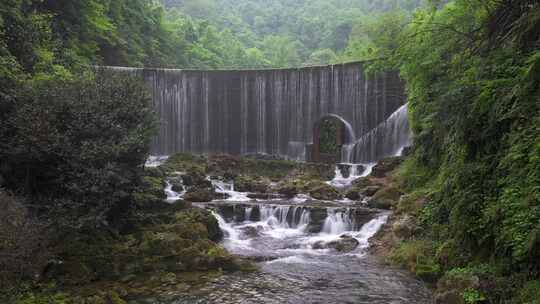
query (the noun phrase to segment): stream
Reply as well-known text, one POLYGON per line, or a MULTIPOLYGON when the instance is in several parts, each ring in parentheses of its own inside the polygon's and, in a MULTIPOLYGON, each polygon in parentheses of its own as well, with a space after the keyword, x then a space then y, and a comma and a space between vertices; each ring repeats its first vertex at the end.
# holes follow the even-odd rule
MULTIPOLYGON (((431 293, 422 283, 403 271, 384 265, 368 253, 369 240, 387 220, 390 212, 365 208, 341 202, 314 203, 310 201, 294 199, 289 201, 216 201, 209 203, 200 203, 200 207, 211 209, 225 235, 221 244, 231 253, 257 261, 260 271, 252 273, 238 273, 226 274, 173 299, 165 304, 221 303, 225 304, 242 303, 325 303, 431 303, 431 293), (328 245, 345 235, 355 240, 356 248, 350 251, 341 252, 328 245)), ((245 199, 244 194, 234 192, 233 187, 221 187, 235 198, 245 199)))

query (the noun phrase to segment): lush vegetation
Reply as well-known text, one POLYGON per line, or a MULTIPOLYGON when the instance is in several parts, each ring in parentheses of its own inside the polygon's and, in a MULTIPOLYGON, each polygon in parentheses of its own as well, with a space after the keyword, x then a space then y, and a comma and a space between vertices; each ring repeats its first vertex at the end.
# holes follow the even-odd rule
POLYGON ((241 47, 245 49, 245 59, 232 65, 229 61, 229 67, 285 67, 307 65, 316 65, 375 58, 382 56, 374 47, 373 40, 379 39, 378 32, 382 23, 399 29, 406 17, 416 8, 426 2, 422 0, 386 0, 382 1, 322 0, 310 1, 284 0, 161 0, 167 8, 176 8, 183 14, 197 20, 203 20, 216 28, 225 29, 225 33, 233 35, 241 47), (384 22, 389 19, 400 22, 396 23, 384 22))
MULTIPOLYGON (((63 255, 73 268, 63 270, 64 284, 81 284, 104 277, 118 279, 120 273, 96 273, 96 269, 112 270, 111 260, 105 266, 100 259, 107 254, 124 254, 132 257, 152 253, 152 245, 167 241, 158 257, 181 251, 192 257, 203 256, 200 267, 207 270, 217 264, 233 267, 234 261, 212 242, 216 223, 203 214, 171 210, 161 204, 164 172, 145 172, 142 167, 155 123, 146 90, 136 79, 92 72, 91 65, 112 65, 199 68, 284 67, 384 58, 372 63, 370 68, 399 68, 408 88, 411 121, 415 137, 415 149, 398 174, 402 190, 409 194, 397 205, 397 214, 413 216, 419 227, 393 250, 391 260, 408 268, 426 280, 437 281, 440 296, 456 296, 466 303, 539 303, 540 277, 540 7, 537 0, 454 0, 444 5, 434 2, 416 11, 423 1, 322 0, 318 1, 264 0, 162 0, 164 6, 152 0, 5 0, 0 3, 0 187, 0 249, 7 258, 0 261, 0 280, 6 291, 21 292, 22 303, 43 303, 52 299, 33 299, 23 283, 35 280, 51 256, 63 255), (66 238, 75 240, 70 248, 49 245, 66 238), (197 239, 172 233, 178 229, 203 236, 197 239), (148 217, 140 215, 155 207, 161 211, 148 217), (155 234, 144 234, 140 230, 153 230, 155 234), (85 253, 81 263, 74 257, 85 253), (87 281, 70 281, 78 277, 87 281)), ((283 186, 283 193, 296 193, 306 180, 283 186)), ((148 261, 132 260, 140 274, 148 261)), ((65 294, 56 294, 55 302, 64 302, 65 294)))
MULTIPOLYGON (((466 303, 501 303, 512 299, 516 303, 538 303, 538 280, 540 276, 540 90, 540 7, 536 1, 475 1, 455 0, 440 9, 417 10, 411 23, 398 33, 395 47, 381 43, 379 48, 388 54, 385 67, 399 68, 408 86, 410 117, 415 137, 415 151, 400 172, 403 188, 413 194, 399 206, 400 212, 415 215, 422 232, 398 246, 393 255, 393 260, 408 267, 419 275, 431 280, 439 278, 438 289, 447 299, 457 292, 466 303)), ((392 31, 383 36, 392 37, 392 31)))

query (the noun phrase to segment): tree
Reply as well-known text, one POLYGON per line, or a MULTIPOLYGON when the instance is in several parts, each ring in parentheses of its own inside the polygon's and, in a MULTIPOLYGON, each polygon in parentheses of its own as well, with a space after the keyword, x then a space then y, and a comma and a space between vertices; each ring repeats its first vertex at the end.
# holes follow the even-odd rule
POLYGON ((96 78, 68 81, 49 80, 36 82, 26 86, 9 100, 2 100, 0 107, 5 110, 0 126, 0 169, 7 188, 34 197, 40 197, 42 204, 52 203, 57 199, 68 200, 73 207, 87 210, 91 214, 104 214, 115 205, 129 201, 130 194, 137 189, 139 172, 148 154, 150 139, 154 131, 154 115, 146 88, 131 76, 123 76, 101 72, 96 78))

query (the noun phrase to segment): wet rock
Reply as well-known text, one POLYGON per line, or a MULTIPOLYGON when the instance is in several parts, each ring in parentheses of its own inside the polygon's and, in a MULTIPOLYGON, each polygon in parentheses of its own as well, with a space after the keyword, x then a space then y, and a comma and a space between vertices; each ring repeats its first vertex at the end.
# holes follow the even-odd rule
POLYGON ((414 235, 415 233, 418 229, 415 218, 407 214, 400 218, 395 221, 392 226, 392 230, 395 236, 402 239, 407 239, 414 235))
POLYGON ((380 187, 378 186, 369 186, 364 188, 359 192, 362 194, 362 195, 370 197, 376 194, 380 189, 380 187))
POLYGON ((394 170, 395 169, 403 162, 404 158, 402 157, 389 157, 391 158, 386 158, 379 161, 372 169, 372 171, 370 175, 376 177, 381 178, 386 176, 386 174, 394 170))
POLYGON ((183 187, 182 180, 179 178, 173 178, 169 180, 169 182, 172 186, 171 190, 178 193, 182 192, 184 189, 184 185, 183 187))
POLYGON ((206 179, 206 175, 203 170, 197 167, 191 167, 191 168, 187 170, 186 174, 185 174, 181 176, 183 185, 188 186, 197 186, 206 187, 211 186, 211 182, 206 179))
POLYGON ((317 233, 321 232, 322 228, 327 216, 327 213, 326 208, 314 208, 310 209, 310 222, 308 226, 308 231, 311 233, 317 233))
POLYGON ((340 170, 341 174, 344 178, 348 178, 350 176, 351 166, 347 164, 337 164, 337 168, 340 170))
POLYGON ((241 229, 243 233, 243 235, 249 238, 254 238, 259 236, 260 229, 257 227, 252 226, 248 226, 241 229))
POLYGON ((348 235, 343 235, 337 240, 336 240, 328 242, 320 241, 313 244, 312 248, 315 249, 327 249, 329 248, 334 249, 339 252, 350 252, 354 250, 359 244, 358 240, 348 235))

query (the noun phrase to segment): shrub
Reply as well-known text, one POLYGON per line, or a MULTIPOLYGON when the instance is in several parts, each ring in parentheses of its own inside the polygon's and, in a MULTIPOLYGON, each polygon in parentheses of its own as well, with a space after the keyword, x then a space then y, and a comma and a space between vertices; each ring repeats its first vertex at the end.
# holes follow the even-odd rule
POLYGON ((90 210, 97 214, 103 214, 110 208, 120 203, 129 201, 130 194, 138 187, 141 167, 148 155, 150 139, 154 132, 155 120, 147 89, 134 77, 103 72, 93 77, 86 77, 71 81, 38 81, 24 87, 10 100, 0 100, 3 118, 0 122, 0 175, 4 176, 6 187, 35 197, 48 198, 41 204, 51 208, 62 198, 62 207, 84 206, 86 215, 90 210))

